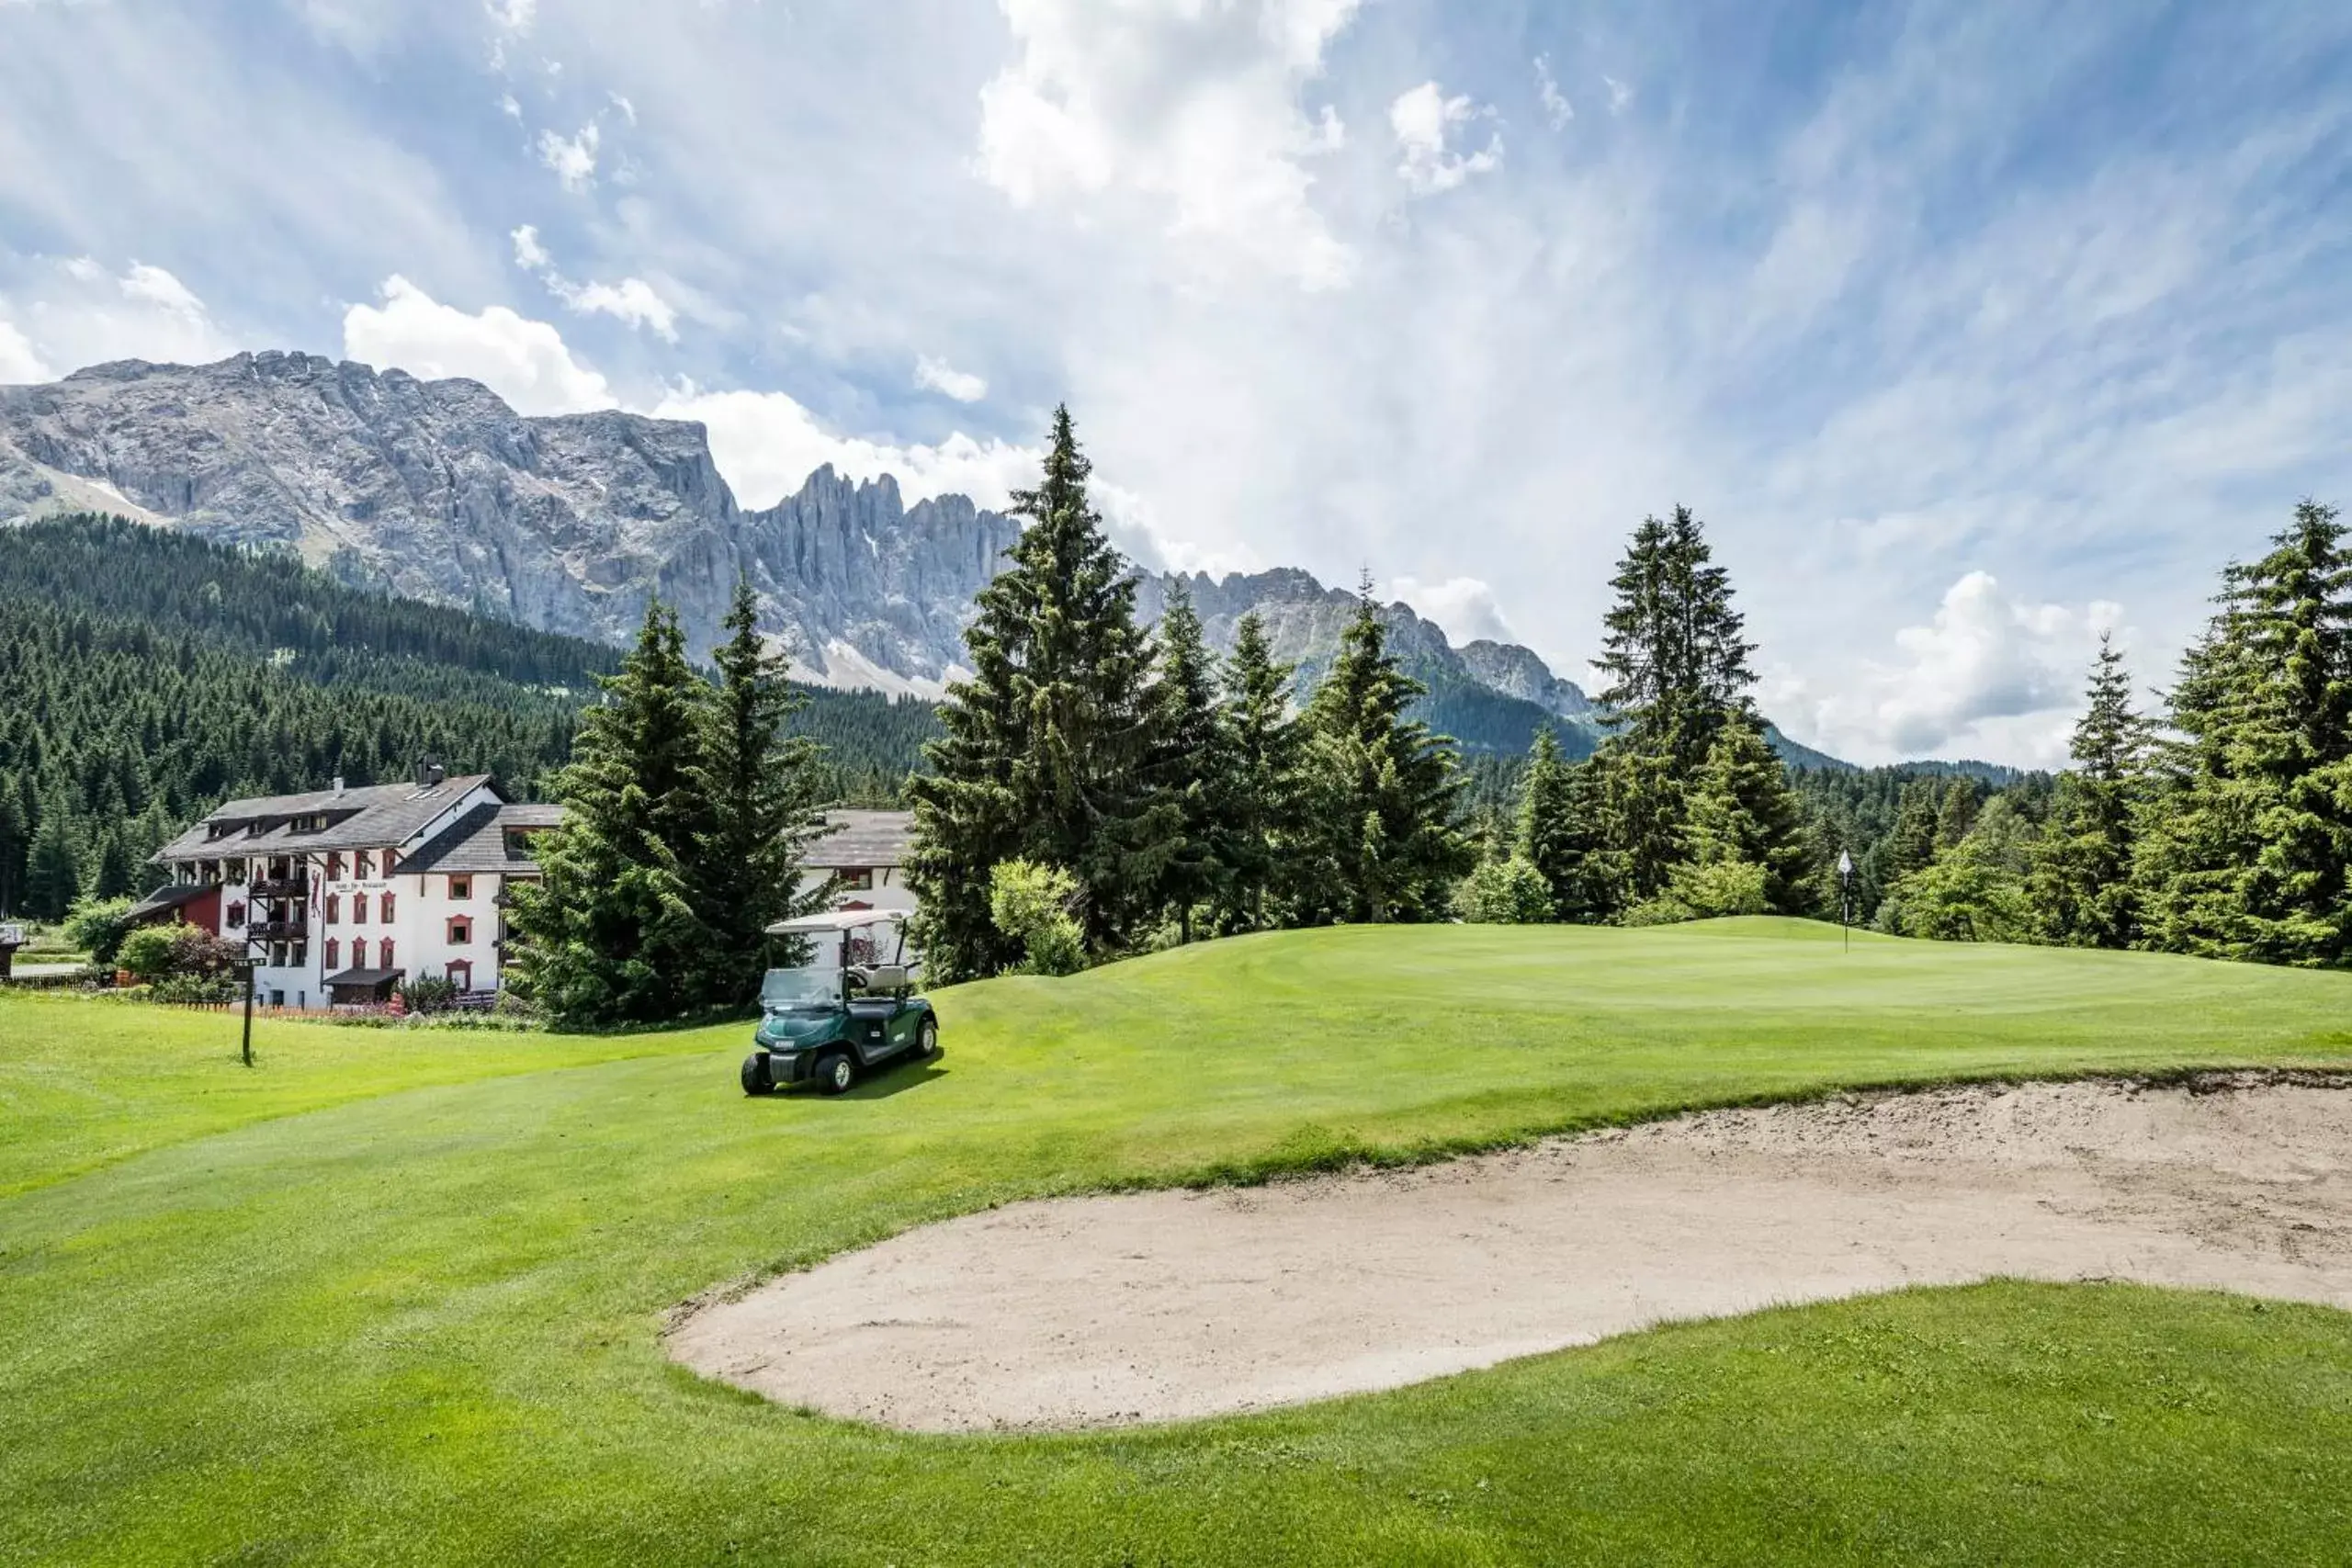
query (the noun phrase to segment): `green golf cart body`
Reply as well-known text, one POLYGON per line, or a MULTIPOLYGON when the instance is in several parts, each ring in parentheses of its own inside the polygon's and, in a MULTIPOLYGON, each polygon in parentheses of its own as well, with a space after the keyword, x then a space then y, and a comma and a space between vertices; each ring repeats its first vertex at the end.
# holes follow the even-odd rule
POLYGON ((756 1096, 795 1085, 813 1083, 822 1093, 842 1093, 865 1073, 895 1061, 935 1056, 939 1053, 937 1019, 928 999, 914 994, 912 969, 906 952, 903 911, 835 910, 784 921, 767 928, 771 935, 797 939, 810 950, 811 963, 768 970, 761 987, 762 1019, 741 1072, 744 1092, 756 1096))

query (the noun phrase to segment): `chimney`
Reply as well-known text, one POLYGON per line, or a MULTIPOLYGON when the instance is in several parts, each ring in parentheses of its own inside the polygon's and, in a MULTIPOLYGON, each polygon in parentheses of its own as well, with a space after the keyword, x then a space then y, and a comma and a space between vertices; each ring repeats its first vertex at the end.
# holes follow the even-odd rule
POLYGON ((438 786, 447 777, 446 770, 437 758, 427 757, 418 764, 415 773, 415 781, 419 790, 428 790, 438 786))
POLYGON ((341 775, 335 775, 332 782, 334 795, 339 799, 345 794, 345 778, 341 775))

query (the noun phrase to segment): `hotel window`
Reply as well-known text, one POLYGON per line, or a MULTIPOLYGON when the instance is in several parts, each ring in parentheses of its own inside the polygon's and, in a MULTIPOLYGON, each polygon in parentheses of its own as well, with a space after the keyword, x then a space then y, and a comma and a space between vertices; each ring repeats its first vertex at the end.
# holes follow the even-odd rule
POLYGON ((450 945, 469 945, 471 928, 469 919, 461 916, 450 919, 447 923, 447 941, 450 945))
POLYGON ((341 922, 341 899, 339 894, 328 894, 324 900, 324 923, 336 924, 341 922))
POLYGON ((344 860, 340 852, 329 854, 326 863, 325 878, 330 881, 341 881, 344 877, 344 860))
POLYGON ((388 924, 393 922, 395 903, 393 893, 387 891, 379 897, 379 921, 388 924))
POLYGON ((307 942, 297 942, 291 944, 290 953, 291 965, 299 968, 307 966, 307 942))
POLYGON ((241 901, 232 901, 227 907, 223 922, 229 928, 242 928, 246 922, 245 917, 246 906, 241 901))
POLYGON ((390 969, 394 966, 395 950, 393 942, 387 938, 379 942, 379 968, 390 969))
POLYGON ((341 967, 340 959, 341 944, 338 939, 329 938, 324 944, 324 965, 327 970, 334 971, 341 967))
POLYGON ((371 879, 374 874, 372 855, 367 852, 358 852, 354 856, 355 870, 354 874, 358 879, 365 880, 371 879))
POLYGON ((393 874, 398 862, 397 852, 387 848, 382 856, 382 874, 388 877, 393 874))
POLYGON ((366 893, 355 893, 352 901, 352 919, 355 924, 368 924, 368 900, 366 893))
POLYGON ((469 900, 470 897, 470 877, 453 875, 448 878, 448 897, 454 901, 469 900))
POLYGON ((840 888, 843 890, 855 891, 872 890, 874 886, 874 872, 869 868, 857 868, 838 872, 840 888))

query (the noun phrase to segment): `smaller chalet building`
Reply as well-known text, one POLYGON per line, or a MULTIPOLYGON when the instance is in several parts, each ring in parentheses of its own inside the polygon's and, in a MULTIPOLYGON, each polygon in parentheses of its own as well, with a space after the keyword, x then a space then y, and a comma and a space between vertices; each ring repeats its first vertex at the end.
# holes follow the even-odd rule
POLYGON ((178 919, 251 945, 260 959, 254 979, 257 1000, 297 1010, 381 1001, 404 979, 447 978, 466 993, 498 989, 506 934, 503 911, 510 885, 540 875, 529 847, 531 836, 560 824, 561 807, 507 803, 487 775, 449 776, 429 762, 408 783, 358 787, 229 802, 164 847, 156 857, 173 879, 133 910, 135 919, 178 919))
POLYGON ((905 867, 912 835, 912 812, 899 810, 835 809, 822 813, 827 831, 810 841, 804 863, 801 888, 806 893, 833 880, 833 908, 845 909, 914 910, 917 901, 906 880, 905 867))

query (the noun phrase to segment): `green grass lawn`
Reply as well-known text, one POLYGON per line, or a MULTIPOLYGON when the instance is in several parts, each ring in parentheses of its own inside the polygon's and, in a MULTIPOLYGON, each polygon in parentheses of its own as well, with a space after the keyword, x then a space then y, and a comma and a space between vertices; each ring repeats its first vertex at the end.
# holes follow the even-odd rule
POLYGON ((2132 1289, 1985 1284, 1674 1327, 1381 1395, 1167 1428, 1044 1438, 915 1438, 790 1412, 684 1373, 660 1352, 662 1311, 709 1285, 800 1264, 926 1220, 1024 1195, 1409 1156, 1692 1106, 1867 1083, 2242 1064, 2352 1065, 2352 978, 2134 955, 1916 944, 1760 919, 1645 931, 1482 928, 1300 932, 1201 946, 1062 980, 1005 980, 939 993, 947 1058, 876 1079, 845 1099, 742 1099, 733 1080, 749 1026, 598 1040, 261 1025, 257 1069, 236 1065, 235 1020, 27 995, 0 1004, 0 1561, 315 1562, 2339 1562, 2352 1559, 2352 1317, 2322 1309, 2132 1289))

